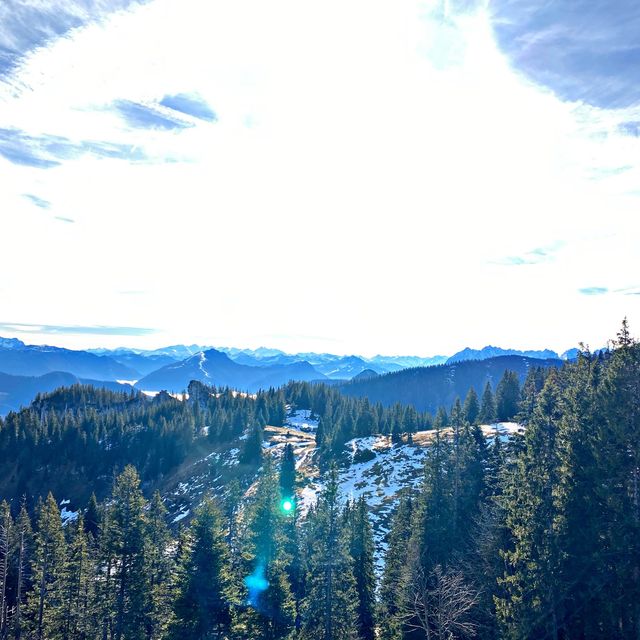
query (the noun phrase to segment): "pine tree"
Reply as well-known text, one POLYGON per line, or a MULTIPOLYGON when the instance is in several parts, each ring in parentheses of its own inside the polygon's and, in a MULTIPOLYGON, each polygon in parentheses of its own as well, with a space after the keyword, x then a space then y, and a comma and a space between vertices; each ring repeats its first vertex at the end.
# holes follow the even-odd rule
POLYGON ((483 393, 480 412, 478 418, 479 422, 483 424, 493 424, 496 420, 496 409, 495 402, 490 382, 487 382, 483 393))
POLYGON ((609 578, 607 589, 610 611, 608 622, 620 631, 621 637, 640 637, 640 347, 632 338, 625 318, 607 362, 598 391, 598 446, 595 453, 597 467, 596 476, 597 497, 601 515, 600 535, 607 553, 602 555, 601 569, 609 578))
POLYGON ((352 560, 357 594, 357 632, 360 640, 373 640, 375 636, 375 592, 374 553, 373 533, 368 514, 368 508, 365 500, 362 496, 356 504, 351 508, 349 521, 350 533, 349 548, 352 560))
POLYGON ((232 620, 232 605, 235 601, 236 597, 231 575, 231 568, 228 548, 225 542, 221 512, 210 498, 206 498, 197 510, 189 530, 184 537, 177 579, 177 594, 174 604, 175 619, 170 630, 170 637, 179 640, 186 638, 193 640, 222 640, 228 637, 232 620))
POLYGON ((59 508, 50 492, 46 501, 39 506, 38 511, 33 564, 32 569, 34 590, 30 593, 28 602, 30 635, 37 640, 57 640, 64 637, 63 602, 63 590, 66 555, 66 546, 59 508))
POLYGON ((295 619, 295 606, 289 583, 287 569, 287 559, 284 555, 283 525, 284 519, 293 515, 290 511, 285 511, 280 495, 278 479, 268 457, 258 484, 254 501, 249 514, 247 528, 247 538, 243 555, 246 559, 246 564, 244 582, 247 592, 249 606, 245 618, 245 627, 248 635, 257 639, 274 640, 287 637, 293 627, 295 619))
POLYGON ((71 531, 63 577, 62 593, 63 637, 84 640, 95 637, 95 631, 98 622, 95 612, 94 588, 95 578, 95 569, 85 529, 83 517, 79 515, 75 523, 71 525, 71 531))
POLYGON ((167 512, 159 492, 156 490, 149 505, 145 552, 145 571, 149 584, 149 597, 145 623, 147 640, 156 640, 163 637, 171 621, 172 596, 171 579, 173 568, 173 562, 170 554, 171 536, 165 521, 167 512))
POLYGON ((291 444, 286 444, 283 453, 283 455, 280 467, 280 486, 281 494, 283 499, 293 499, 295 495, 295 487, 296 477, 295 458, 293 448, 291 444))
POLYGON ((24 598, 30 586, 30 572, 31 565, 30 558, 33 547, 33 534, 30 519, 24 501, 14 526, 14 550, 16 581, 15 612, 12 622, 12 632, 16 640, 20 640, 23 632, 23 610, 24 598))
POLYGON ((357 639, 356 614, 357 592, 346 532, 340 514, 336 468, 332 467, 325 487, 318 499, 317 507, 308 517, 307 524, 308 546, 312 551, 308 560, 306 609, 302 636, 311 640, 353 640, 357 639))
POLYGON ((479 400, 475 389, 471 386, 466 396, 463 408, 464 419, 471 425, 476 424, 480 410, 479 400))
POLYGON ((113 542, 115 606, 114 635, 115 640, 135 640, 145 637, 145 615, 150 597, 148 576, 145 565, 145 554, 147 523, 145 511, 146 503, 140 489, 140 481, 135 468, 129 466, 116 478, 112 494, 113 501, 110 510, 110 524, 113 534, 113 542))
POLYGON ((405 574, 407 551, 412 530, 413 501, 410 495, 402 495, 393 517, 392 527, 389 535, 388 546, 380 589, 380 636, 382 640, 402 640, 402 623, 399 606, 405 590, 403 582, 405 574))
POLYGON ((558 433, 561 414, 558 376, 552 374, 548 378, 540 395, 525 437, 526 448, 506 489, 506 522, 514 541, 513 548, 504 551, 507 569, 501 583, 508 595, 497 603, 498 616, 507 638, 546 637, 558 640, 563 626, 563 586, 560 581, 562 556, 559 543, 562 523, 558 500, 554 490, 559 480, 558 433))
POLYGON ((248 436, 244 441, 243 447, 240 453, 239 460, 241 464, 255 466, 259 465, 262 458, 262 440, 263 442, 262 428, 258 426, 254 426, 249 432, 248 436))
POLYGON ((520 400, 520 387, 518 377, 516 373, 506 369, 496 389, 496 397, 495 395, 497 421, 504 422, 512 420, 518 412, 520 400))
POLYGON ((0 502, 0 638, 5 637, 7 631, 8 601, 8 585, 10 545, 13 527, 13 524, 9 504, 5 501, 0 502))
POLYGON ((95 493, 92 493, 88 504, 86 510, 84 517, 85 532, 92 536, 93 540, 97 539, 101 523, 101 517, 100 510, 95 493))

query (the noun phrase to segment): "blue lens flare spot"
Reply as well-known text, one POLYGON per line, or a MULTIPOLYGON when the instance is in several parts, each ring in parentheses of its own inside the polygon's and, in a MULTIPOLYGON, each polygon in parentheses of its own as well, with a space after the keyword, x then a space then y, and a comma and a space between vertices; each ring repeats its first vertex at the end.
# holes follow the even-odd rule
POLYGON ((269 587, 269 583, 265 576, 265 571, 264 566, 259 565, 254 569, 253 573, 244 578, 244 583, 248 590, 248 600, 249 604, 254 606, 257 604, 260 594, 269 587))

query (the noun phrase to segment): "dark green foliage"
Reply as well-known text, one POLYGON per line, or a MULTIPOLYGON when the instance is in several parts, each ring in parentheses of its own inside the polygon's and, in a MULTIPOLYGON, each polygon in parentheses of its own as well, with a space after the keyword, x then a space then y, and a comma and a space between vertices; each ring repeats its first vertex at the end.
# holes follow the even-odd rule
POLYGON ((287 444, 284 449, 283 455, 280 467, 279 479, 281 495, 284 498, 291 498, 295 496, 296 473, 294 452, 291 444, 287 444))
POLYGON ((227 637, 231 627, 232 617, 232 606, 235 601, 228 548, 225 541, 221 513, 213 501, 208 497, 199 508, 188 532, 183 540, 177 580, 177 594, 174 607, 175 620, 171 628, 171 637, 180 640, 187 637, 191 640, 222 639, 227 637))
POLYGON ((478 421, 483 424, 490 424, 496 421, 497 415, 495 400, 491 387, 491 383, 487 382, 483 393, 480 411, 478 418, 478 421))
POLYGON ((468 423, 472 425, 476 424, 480 410, 480 403, 475 389, 471 387, 465 399, 463 410, 464 418, 468 423))
MULTIPOLYGON (((342 456, 344 443, 357 435, 394 434, 397 439, 431 424, 425 417, 397 404, 385 409, 368 401, 345 398, 329 387, 296 383, 250 398, 193 383, 187 403, 164 397, 151 401, 132 394, 95 393, 80 387, 39 398, 36 405, 1 424, 0 441, 23 446, 42 463, 47 441, 57 452, 91 438, 123 442, 148 429, 153 456, 162 441, 163 422, 185 420, 193 442, 206 451, 221 437, 232 447, 246 442, 245 452, 261 441, 263 425, 281 420, 283 406, 311 410, 323 426, 319 460, 330 471, 318 480, 325 486, 308 514, 282 510, 282 497, 296 491, 294 449, 286 447, 278 470, 269 454, 247 457, 247 473, 225 487, 224 514, 210 498, 204 498, 189 527, 177 533, 167 528, 167 514, 159 492, 146 501, 136 469, 126 465, 101 504, 89 491, 86 511, 62 526, 58 504, 51 494, 34 508, 35 531, 30 530, 29 503, 12 494, 13 502, 0 502, 0 638, 23 640, 247 640, 408 640, 446 638, 590 640, 640 638, 640 351, 625 323, 610 350, 594 356, 584 347, 577 360, 557 370, 530 369, 517 408, 526 434, 486 438, 475 423, 495 421, 495 400, 488 385, 477 417, 473 394, 438 411, 426 457, 422 486, 404 490, 394 511, 377 607, 375 603, 374 544, 365 500, 345 504, 339 494, 337 469, 330 459, 342 456)), ((499 419, 513 419, 517 380, 506 372, 496 390, 499 419)), ((50 457, 36 484, 69 466, 50 457)), ((80 459, 74 463, 76 480, 102 463, 90 460, 83 471, 80 459)), ((139 450, 119 449, 145 461, 147 471, 155 466, 139 450)), ((0 465, 16 474, 15 461, 2 459, 0 465)), ((153 489, 152 473, 142 487, 153 489)))
POLYGON ((559 367, 563 364, 561 360, 554 359, 542 360, 520 356, 500 356, 484 360, 455 362, 456 363, 406 369, 363 380, 349 382, 341 387, 341 392, 351 397, 367 397, 373 405, 379 403, 386 407, 391 407, 396 403, 413 406, 418 412, 428 412, 434 414, 440 406, 450 407, 457 397, 464 398, 472 387, 479 391, 485 387, 486 381, 499 381, 506 369, 517 372, 519 381, 523 381, 531 367, 559 367))
POLYGON ((348 532, 340 511, 336 469, 332 468, 325 488, 319 498, 317 506, 308 516, 307 534, 308 538, 307 547, 312 552, 308 558, 307 579, 307 595, 303 627, 303 637, 315 640, 355 640, 357 636, 357 614, 358 598, 353 570, 353 561, 350 555, 348 532))
POLYGON ((254 501, 249 510, 246 538, 243 549, 244 567, 243 577, 248 607, 243 618, 243 627, 252 638, 268 640, 275 640, 287 637, 293 628, 295 620, 295 604, 287 571, 288 561, 285 551, 285 541, 284 536, 286 519, 292 517, 293 513, 285 513, 282 509, 278 478, 268 459, 258 484, 254 501))
POLYGON ((145 612, 149 609, 150 591, 149 575, 145 563, 145 547, 148 522, 145 510, 145 501, 141 491, 139 478, 135 469, 129 465, 116 480, 112 494, 113 501, 109 508, 108 522, 113 556, 115 601, 114 640, 143 638, 145 633, 145 612))
POLYGON ((513 419, 518 412, 520 400, 520 386, 517 374, 511 370, 506 370, 497 386, 495 397, 497 421, 509 421, 513 419))
POLYGON ((357 605, 356 609, 358 637, 362 640, 373 640, 375 636, 375 597, 374 550, 373 535, 368 513, 368 509, 365 499, 361 498, 358 502, 350 506, 347 513, 347 519, 349 530, 349 548, 353 563, 353 567, 357 597, 357 605))
POLYGON ((66 544, 59 510, 54 497, 50 493, 46 500, 38 506, 32 569, 33 589, 28 596, 27 605, 28 610, 26 623, 30 636, 38 640, 57 640, 63 638, 65 625, 64 614, 64 579, 66 556, 66 544))

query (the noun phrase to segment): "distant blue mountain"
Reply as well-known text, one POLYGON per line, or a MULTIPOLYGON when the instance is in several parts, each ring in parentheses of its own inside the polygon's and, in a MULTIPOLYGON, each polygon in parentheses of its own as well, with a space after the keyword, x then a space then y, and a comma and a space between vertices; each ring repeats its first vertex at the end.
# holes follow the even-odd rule
POLYGON ((66 372, 52 372, 39 376, 19 376, 0 373, 0 415, 5 415, 11 411, 16 411, 29 405, 39 393, 50 392, 62 386, 68 386, 80 383, 113 390, 119 390, 131 388, 130 386, 111 381, 83 379, 66 372))
POLYGON ((327 379, 307 362, 297 362, 292 364, 263 366, 261 367, 244 365, 234 361, 226 354, 215 349, 210 349, 194 355, 181 362, 176 362, 165 366, 138 381, 135 386, 141 390, 152 391, 166 390, 179 392, 186 389, 191 380, 197 380, 207 384, 222 387, 228 387, 251 392, 261 389, 280 386, 292 380, 309 381, 327 379))
POLYGON ((483 360, 500 356, 512 355, 521 356, 538 359, 559 359, 560 356, 554 351, 546 349, 544 350, 527 350, 505 349, 493 346, 486 346, 480 350, 476 349, 466 348, 449 357, 446 361, 447 364, 463 361, 476 360, 483 360))
POLYGON ((50 346, 26 345, 20 340, 1 338, 0 343, 0 372, 20 376, 40 376, 53 372, 68 372, 78 377, 100 380, 128 380, 140 377, 139 373, 134 369, 119 362, 108 356, 50 346))

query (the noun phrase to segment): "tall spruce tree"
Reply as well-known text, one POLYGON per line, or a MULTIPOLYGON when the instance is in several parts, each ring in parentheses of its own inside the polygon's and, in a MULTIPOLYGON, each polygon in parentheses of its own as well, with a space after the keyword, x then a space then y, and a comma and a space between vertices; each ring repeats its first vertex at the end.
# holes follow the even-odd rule
POLYGON ((145 627, 145 633, 148 640, 158 640, 164 637, 171 620, 172 598, 171 578, 174 567, 171 552, 171 535, 165 521, 167 512, 159 492, 155 491, 148 508, 147 528, 145 544, 145 570, 149 584, 149 598, 147 604, 145 627))
POLYGON ((405 588, 404 582, 406 569, 407 551, 412 532, 412 521, 414 502, 410 494, 405 494, 400 497, 399 503, 394 513, 391 530, 389 535, 388 546, 380 588, 380 634, 381 640, 401 640, 403 636, 403 623, 400 613, 400 605, 404 596, 405 588))
POLYGON ((473 387, 471 387, 466 395, 463 408, 464 419, 471 425, 476 424, 480 410, 480 405, 477 393, 473 387))
POLYGON ((237 599, 232 577, 229 553, 224 534, 222 514, 211 498, 206 498, 197 511, 189 529, 183 540, 180 561, 177 577, 177 593, 174 604, 174 617, 169 636, 176 640, 187 638, 191 640, 222 640, 228 637, 232 622, 232 608, 237 599))
POLYGON ((140 488, 140 481, 136 469, 129 465, 116 479, 113 487, 109 524, 113 543, 115 608, 114 640, 136 640, 146 636, 145 613, 149 608, 150 589, 145 560, 145 553, 147 526, 146 503, 140 488))
POLYGON ((29 620, 29 635, 37 640, 57 640, 64 637, 63 598, 64 574, 66 558, 66 546, 59 508, 50 492, 47 499, 38 506, 37 525, 32 569, 33 579, 33 589, 28 600, 29 620))
POLYGON ((492 391, 490 382, 488 380, 483 393, 480 411, 478 418, 479 422, 485 424, 491 424, 495 422, 497 416, 494 396, 492 391))
POLYGON ((284 509, 280 494, 278 478, 269 458, 267 458, 256 491, 255 499, 248 515, 247 536, 243 556, 246 560, 244 582, 247 594, 248 608, 244 617, 244 622, 247 634, 256 639, 275 640, 286 638, 294 627, 295 619, 295 606, 287 571, 288 561, 284 553, 283 525, 285 519, 293 516, 292 512, 284 509))
POLYGON ((513 371, 506 369, 496 389, 495 400, 497 421, 504 422, 512 420, 518 414, 520 399, 520 386, 517 374, 513 371))
POLYGON ((16 575, 15 596, 15 610, 12 622, 12 635, 17 640, 21 640, 23 633, 23 613, 25 596, 31 584, 31 559, 33 548, 33 533, 30 518, 23 500, 23 502, 13 529, 14 533, 13 554, 15 563, 14 570, 16 575))
POLYGON ((503 551, 507 569, 501 583, 508 595, 498 602, 497 611, 506 638, 524 638, 545 637, 558 640, 564 627, 563 586, 561 581, 562 567, 562 554, 559 542, 563 524, 557 495, 554 489, 559 482, 560 464, 558 453, 558 436, 561 414, 559 381, 557 375, 552 374, 548 378, 537 402, 525 436, 526 448, 519 460, 506 490, 506 523, 514 540, 513 548, 503 551))
POLYGON ((295 495, 295 486, 296 476, 295 459, 293 447, 289 442, 285 446, 280 467, 280 473, 279 478, 281 494, 283 499, 293 499, 295 495))
POLYGON ((349 510, 348 518, 349 534, 349 549, 353 562, 353 567, 357 597, 357 605, 356 610, 358 639, 363 640, 373 640, 375 636, 375 592, 376 584, 374 566, 374 547, 372 527, 369 520, 367 502, 362 496, 349 510))
POLYGON ((8 619, 8 583, 10 563, 9 561, 11 540, 13 527, 13 522, 9 505, 5 500, 0 503, 0 638, 5 637, 7 632, 8 619))
POLYGON ((312 551, 308 560, 307 583, 307 593, 303 631, 303 637, 310 640, 355 640, 357 636, 357 617, 356 613, 357 595, 355 580, 353 573, 353 563, 349 553, 347 532, 341 517, 338 490, 337 471, 333 465, 329 472, 326 485, 319 497, 316 509, 309 514, 306 525, 309 540, 307 545, 312 551))

